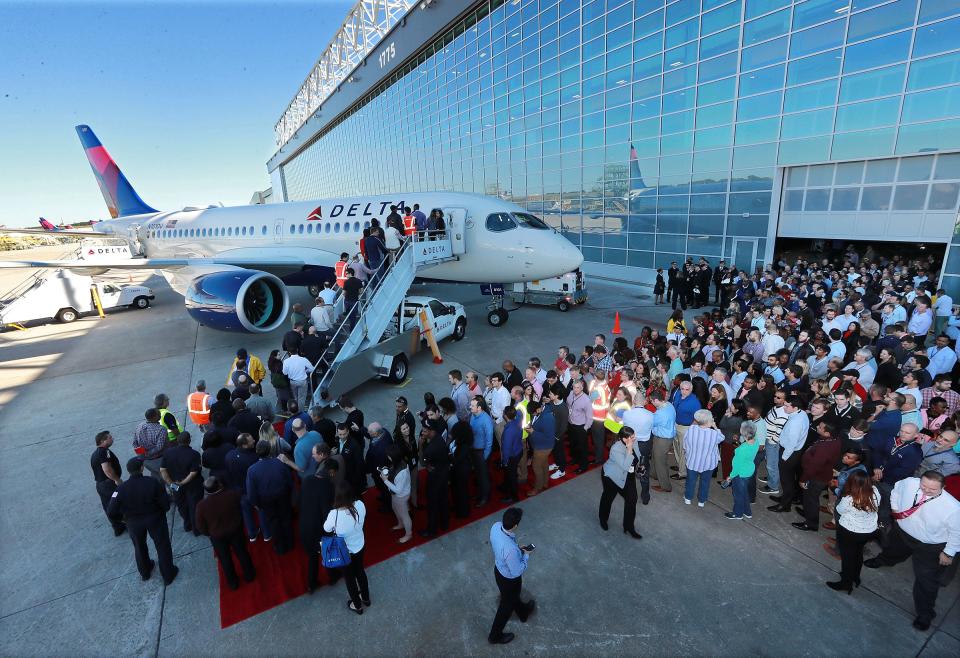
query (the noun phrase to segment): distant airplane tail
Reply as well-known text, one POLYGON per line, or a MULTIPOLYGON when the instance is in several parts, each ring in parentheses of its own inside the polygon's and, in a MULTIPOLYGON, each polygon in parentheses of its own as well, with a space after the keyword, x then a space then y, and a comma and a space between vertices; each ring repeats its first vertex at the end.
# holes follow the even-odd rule
POLYGON ((116 163, 103 146, 90 127, 85 125, 77 125, 76 129, 112 218, 142 214, 159 212, 145 203, 130 184, 116 163))
POLYGON ((44 230, 49 231, 57 231, 57 228, 50 222, 44 218, 40 216, 39 221, 40 225, 44 230))
POLYGON ((630 146, 630 164, 629 173, 631 181, 630 185, 632 189, 647 187, 643 179, 641 171, 639 167, 639 160, 637 152, 632 143, 630 146))

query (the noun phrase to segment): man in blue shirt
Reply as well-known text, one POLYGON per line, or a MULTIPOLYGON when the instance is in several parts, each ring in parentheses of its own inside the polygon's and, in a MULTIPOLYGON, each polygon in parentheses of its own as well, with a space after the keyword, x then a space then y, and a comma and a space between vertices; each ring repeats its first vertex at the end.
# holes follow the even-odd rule
POLYGON ((685 456, 683 442, 687 431, 693 422, 695 412, 701 409, 700 401, 693 393, 693 387, 691 381, 682 381, 670 401, 676 411, 676 435, 673 442, 674 455, 678 463, 678 474, 672 475, 670 479, 681 480, 686 478, 685 456))
POLYGON ((489 498, 490 488, 489 474, 487 462, 492 451, 494 428, 492 417, 481 408, 482 398, 476 397, 470 402, 470 417, 469 422, 474 436, 472 453, 474 469, 477 477, 478 491, 477 507, 481 507, 486 504, 489 498))
POLYGON ((515 612, 521 621, 525 623, 536 607, 535 599, 523 604, 520 597, 522 588, 522 576, 527 566, 532 546, 520 547, 517 542, 515 534, 523 515, 523 510, 512 506, 503 513, 502 522, 493 523, 490 533, 490 543, 494 554, 496 582, 501 595, 499 605, 488 638, 490 644, 507 644, 515 638, 514 633, 504 633, 503 630, 511 615, 515 612))
POLYGON ((500 501, 506 503, 515 502, 518 498, 518 466, 522 453, 522 436, 523 432, 522 419, 515 407, 506 407, 503 413, 505 424, 501 440, 501 462, 505 472, 502 488, 506 495, 500 501))

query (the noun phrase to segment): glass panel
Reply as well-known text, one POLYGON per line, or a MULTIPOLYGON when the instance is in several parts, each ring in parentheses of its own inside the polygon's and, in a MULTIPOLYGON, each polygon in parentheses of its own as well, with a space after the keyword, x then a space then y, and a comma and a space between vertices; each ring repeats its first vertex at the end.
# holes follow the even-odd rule
POLYGON ((702 82, 707 82, 735 74, 737 69, 737 53, 733 52, 721 57, 699 63, 699 80, 702 82))
POLYGON ((840 65, 841 51, 837 49, 799 60, 792 61, 788 64, 787 85, 790 86, 825 78, 836 76, 839 71, 840 65))
POLYGON ((913 54, 914 58, 955 49, 957 48, 957 36, 960 32, 960 17, 918 28, 915 35, 913 54))
POLYGON ((786 90, 784 101, 784 112, 794 112, 833 105, 835 101, 838 82, 837 78, 799 87, 794 87, 786 90))
POLYGON ((744 49, 741 54, 741 71, 747 71, 769 65, 786 59, 787 49, 787 37, 783 37, 778 39, 744 49))
POLYGON ((839 188, 833 190, 830 211, 853 211, 857 210, 860 188, 839 188))
POLYGON ((745 120, 775 115, 780 113, 780 108, 782 97, 782 92, 775 92, 739 100, 737 115, 737 120, 745 120))
POLYGON ((906 67, 905 63, 890 67, 853 75, 844 76, 841 83, 840 102, 847 102, 867 99, 901 92, 906 67))
POLYGON ((828 186, 832 185, 833 173, 833 164, 823 164, 809 167, 807 186, 811 187, 828 186))
POLYGON ((897 181, 927 181, 930 177, 934 156, 921 156, 923 157, 905 158, 901 160, 897 177, 897 181))
POLYGON ((938 18, 960 13, 960 0, 921 0, 921 7, 919 17, 921 23, 938 18))
POLYGON ((733 110, 734 104, 730 102, 720 104, 701 108, 696 111, 696 126, 698 129, 708 127, 712 127, 732 122, 733 118, 733 110))
POLYGON ((734 27, 702 39, 700 43, 700 55, 701 59, 707 58, 736 49, 739 44, 739 27, 734 27))
POLYGON ((735 78, 730 78, 725 80, 721 80, 706 84, 702 84, 698 86, 697 95, 697 105, 707 105, 713 103, 732 99, 734 95, 736 82, 735 78))
POLYGON ((680 24, 668 28, 664 33, 664 42, 666 48, 672 48, 681 44, 697 38, 699 31, 699 18, 695 17, 680 24))
POLYGON ((787 173, 787 179, 786 186, 789 188, 804 187, 806 183, 807 167, 796 167, 788 169, 787 173))
POLYGON ((829 157, 831 137, 827 136, 815 137, 781 142, 778 157, 778 163, 782 165, 796 164, 806 162, 821 161, 829 157))
POLYGON ((864 163, 860 162, 853 162, 849 163, 837 163, 835 185, 852 185, 859 184, 863 178, 864 163))
POLYGON ((781 139, 788 139, 818 135, 829 133, 833 131, 834 111, 832 108, 783 116, 781 139))
POLYGON ((790 19, 790 13, 789 9, 785 9, 748 23, 744 26, 743 41, 745 46, 760 42, 786 33, 789 29, 790 19))
POLYGON ((942 55, 911 63, 907 87, 909 91, 951 84, 955 83, 960 77, 960 52, 942 55))
POLYGON ((804 211, 823 211, 827 210, 829 202, 830 190, 826 189, 809 189, 806 193, 804 207, 804 211))
POLYGON ((797 212, 802 211, 803 207, 802 207, 804 195, 804 190, 788 190, 785 195, 784 208, 785 211, 790 211, 797 212))
POLYGON ((667 7, 666 18, 666 24, 671 25, 686 19, 698 13, 700 9, 700 0, 680 0, 667 7))
POLYGON ((747 19, 756 17, 778 8, 790 5, 790 0, 746 0, 745 15, 747 19))
POLYGON ((896 124, 900 103, 900 97, 892 97, 873 101, 840 107, 837 112, 836 128, 837 132, 896 124))
POLYGON ((741 75, 739 93, 740 97, 749 96, 755 94, 769 91, 783 87, 785 68, 783 64, 741 75))
POLYGON ((938 180, 943 180, 960 179, 960 154, 943 154, 938 156, 934 178, 938 180))
POLYGON ((901 127, 897 143, 897 153, 909 153, 926 152, 939 150, 960 148, 960 119, 948 120, 922 124, 914 124, 901 127))
POLYGON ((897 164, 896 160, 881 160, 871 161, 866 163, 866 174, 864 183, 880 183, 893 182, 897 164))
POLYGON ((907 123, 960 115, 960 85, 923 92, 909 94, 905 97, 902 115, 902 122, 907 123))
POLYGON ((842 45, 846 26, 846 20, 843 18, 793 34, 790 47, 790 58, 792 59, 842 45))
POLYGON ((925 184, 917 185, 899 185, 895 187, 893 210, 921 210, 924 206, 928 186, 925 184))
POLYGON ((794 7, 794 30, 806 27, 831 19, 844 12, 849 5, 849 0, 808 0, 794 7))
POLYGON ((725 6, 703 14, 701 34, 709 34, 727 27, 739 21, 741 12, 741 0, 725 5, 725 6))
POLYGON ((779 117, 757 121, 737 124, 735 142, 738 145, 746 145, 772 141, 776 141, 779 133, 780 123, 779 117))
POLYGON ((860 210, 871 211, 885 211, 890 209, 890 199, 892 190, 892 186, 881 186, 877 187, 869 187, 863 188, 863 192, 860 204, 860 210))
POLYGON ((852 46, 847 46, 844 62, 844 72, 852 72, 884 65, 906 59, 909 49, 911 33, 907 31, 868 41, 852 46))
POLYGON ((952 210, 956 208, 958 199, 958 194, 960 194, 960 183, 934 183, 931 188, 929 200, 927 206, 929 210, 952 210))
POLYGON ((895 128, 884 128, 880 129, 847 133, 835 135, 831 154, 834 159, 852 159, 891 154, 895 133, 895 128))
POLYGON ((702 149, 717 148, 731 145, 732 138, 732 125, 724 126, 697 131, 695 137, 696 149, 702 149))
POLYGON ((917 0, 900 0, 868 11, 852 15, 849 22, 848 42, 856 41, 891 32, 913 25, 916 9, 917 0))

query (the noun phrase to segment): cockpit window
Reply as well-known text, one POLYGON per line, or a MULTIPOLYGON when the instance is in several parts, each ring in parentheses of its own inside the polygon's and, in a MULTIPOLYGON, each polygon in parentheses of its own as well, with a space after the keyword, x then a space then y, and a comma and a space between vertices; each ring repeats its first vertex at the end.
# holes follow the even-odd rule
POLYGON ((526 213, 513 213, 513 216, 521 226, 537 229, 545 230, 549 229, 549 226, 536 216, 526 213))
POLYGON ((495 213, 489 215, 486 220, 486 229, 492 232, 501 232, 511 230, 518 226, 508 213, 495 213))

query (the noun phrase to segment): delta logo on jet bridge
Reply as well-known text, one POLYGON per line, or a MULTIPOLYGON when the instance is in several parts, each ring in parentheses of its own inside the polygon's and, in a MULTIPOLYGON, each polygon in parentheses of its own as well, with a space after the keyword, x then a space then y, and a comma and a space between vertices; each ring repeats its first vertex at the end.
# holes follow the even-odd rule
MULTIPOLYGON (((387 214, 391 205, 395 205, 399 209, 404 208, 405 202, 392 203, 388 201, 383 202, 355 203, 348 206, 341 204, 335 204, 329 214, 329 218, 336 218, 341 216, 352 217, 362 216, 369 217, 383 216, 387 214), (370 210, 375 209, 379 204, 379 214, 370 210), (361 206, 364 206, 362 212, 359 212, 361 206)), ((318 206, 305 218, 309 221, 314 221, 323 219, 322 207, 318 206)))
POLYGON ((132 258, 132 253, 129 245, 105 245, 99 244, 94 241, 84 240, 82 246, 80 254, 83 260, 88 260, 111 259, 116 257, 125 258, 132 258))

